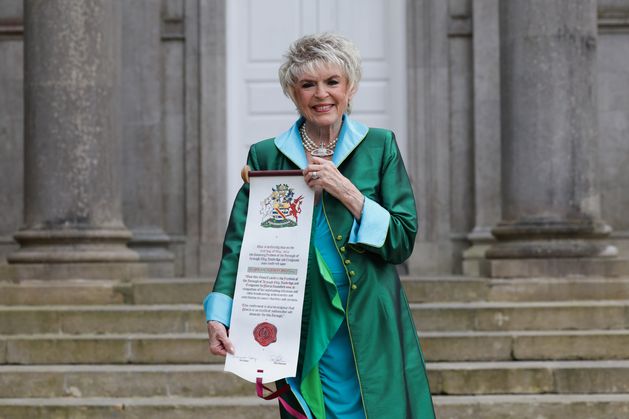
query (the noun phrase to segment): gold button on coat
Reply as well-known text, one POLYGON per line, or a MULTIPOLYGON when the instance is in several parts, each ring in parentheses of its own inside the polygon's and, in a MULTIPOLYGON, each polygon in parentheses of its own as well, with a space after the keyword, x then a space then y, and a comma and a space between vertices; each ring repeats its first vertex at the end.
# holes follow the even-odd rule
POLYGON ((343 246, 339 248, 340 252, 345 252, 346 250, 344 246, 343 246))
POLYGON ((352 262, 348 259, 347 259, 343 262, 347 265, 348 265, 352 262))
POLYGON ((352 284, 351 287, 354 291, 355 290, 357 289, 357 285, 356 284, 352 284))
POLYGON ((354 272, 356 271, 351 270, 353 271, 349 271, 349 275, 353 277, 353 275, 354 277, 356 273, 354 272))
POLYGON ((337 235, 336 239, 337 241, 341 241, 342 239, 342 235, 337 235))

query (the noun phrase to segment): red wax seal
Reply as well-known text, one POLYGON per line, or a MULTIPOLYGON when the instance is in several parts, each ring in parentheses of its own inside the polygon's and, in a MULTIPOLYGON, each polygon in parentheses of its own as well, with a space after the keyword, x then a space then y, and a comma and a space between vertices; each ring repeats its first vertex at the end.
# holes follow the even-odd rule
POLYGON ((263 322, 256 326, 253 332, 254 338, 260 345, 265 347, 272 343, 276 342, 277 338, 277 328, 272 324, 267 322, 263 322))

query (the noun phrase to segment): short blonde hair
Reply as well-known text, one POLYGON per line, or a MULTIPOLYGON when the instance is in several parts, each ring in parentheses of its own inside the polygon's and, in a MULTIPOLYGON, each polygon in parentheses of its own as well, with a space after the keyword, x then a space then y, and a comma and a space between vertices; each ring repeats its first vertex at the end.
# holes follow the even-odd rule
MULTIPOLYGON (((298 39, 290 46, 279 69, 279 78, 281 86, 285 95, 295 102, 294 87, 300 76, 307 72, 312 73, 323 66, 333 65, 338 67, 345 73, 350 91, 356 90, 362 75, 361 60, 360 54, 356 46, 348 39, 340 35, 331 33, 320 33, 305 36, 298 39)), ((349 105, 346 112, 350 113, 349 105)))

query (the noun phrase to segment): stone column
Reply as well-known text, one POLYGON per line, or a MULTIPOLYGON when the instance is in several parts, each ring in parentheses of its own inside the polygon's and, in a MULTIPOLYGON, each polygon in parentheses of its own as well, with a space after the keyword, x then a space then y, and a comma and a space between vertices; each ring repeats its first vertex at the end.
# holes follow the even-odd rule
POLYGON ((123 277, 142 273, 137 254, 125 246, 131 234, 122 221, 120 177, 119 114, 118 95, 120 55, 120 2, 107 0, 29 0, 24 2, 25 32, 25 225, 15 236, 21 247, 7 259, 17 266, 15 276, 56 277, 123 277))
POLYGON ((500 142, 501 138, 500 109, 499 0, 473 0, 473 58, 474 102, 474 195, 475 226, 468 236, 473 245, 463 253, 463 274, 478 276, 488 274, 488 264, 484 254, 495 241, 490 229, 500 220, 501 199, 500 194, 500 142))
POLYGON ((161 18, 161 2, 152 0, 135 0, 124 3, 122 59, 123 66, 122 77, 122 107, 123 171, 125 178, 123 189, 123 210, 125 223, 132 230, 132 237, 129 246, 138 253, 142 262, 147 263, 152 276, 174 276, 174 256, 168 249, 170 239, 163 229, 162 161, 161 98, 160 22, 161 18))
POLYGON ((491 231, 499 242, 487 251, 493 276, 522 276, 582 274, 617 274, 627 265, 618 260, 604 261, 616 255, 616 249, 604 242, 611 229, 600 218, 599 196, 595 182, 597 123, 596 72, 597 19, 596 0, 505 0, 500 2, 502 110, 502 221, 491 231))
POLYGON ((188 132, 189 138, 199 138, 187 147, 188 187, 192 191, 198 191, 195 196, 190 192, 186 225, 190 231, 198 231, 198 236, 188 242, 186 252, 186 268, 203 276, 213 276, 217 272, 222 251, 222 243, 228 219, 226 208, 231 208, 231 202, 227 202, 225 190, 228 176, 227 154, 228 138, 226 129, 227 121, 226 106, 216 106, 227 101, 227 45, 226 32, 227 2, 222 0, 198 1, 198 9, 186 8, 186 21, 191 21, 194 14, 198 13, 198 29, 191 26, 187 29, 187 56, 198 55, 198 63, 187 62, 186 79, 190 81, 186 95, 199 103, 188 102, 189 109, 198 108, 195 112, 187 112, 186 128, 197 130, 188 132), (199 52, 194 51, 195 36, 199 52))
POLYGON ((449 20, 449 2, 440 0, 413 0, 407 2, 407 39, 408 131, 408 158, 407 165, 417 199, 417 209, 420 223, 413 254, 406 264, 411 275, 447 272, 452 271, 453 247, 451 238, 450 199, 451 164, 449 130, 450 118, 449 90, 450 80, 448 24, 449 20))

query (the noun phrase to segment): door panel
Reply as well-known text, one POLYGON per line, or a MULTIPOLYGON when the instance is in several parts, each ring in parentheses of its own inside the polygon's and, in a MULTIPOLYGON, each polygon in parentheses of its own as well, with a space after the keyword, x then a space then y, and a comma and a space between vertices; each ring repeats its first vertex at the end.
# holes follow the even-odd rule
POLYGON ((363 77, 357 94, 352 102, 354 117, 370 126, 391 128, 395 131, 403 153, 406 147, 405 19, 403 1, 369 0, 250 0, 228 2, 228 104, 228 192, 232 198, 242 182, 239 174, 251 144, 265 138, 270 138, 286 130, 298 116, 294 104, 282 93, 277 74, 282 57, 291 42, 305 34, 323 31, 337 32, 353 40, 361 51, 363 62, 363 77))

